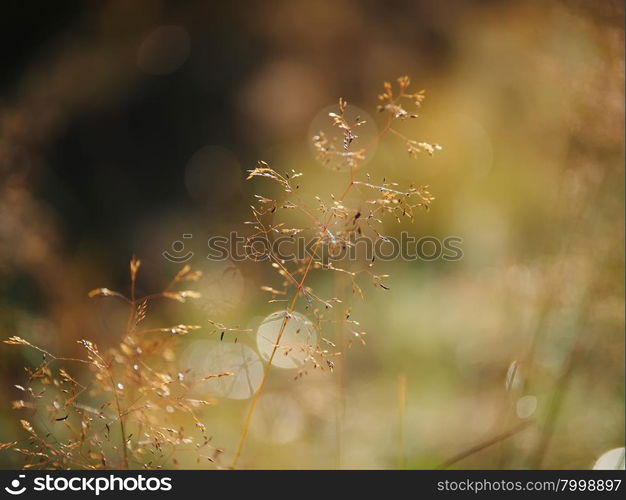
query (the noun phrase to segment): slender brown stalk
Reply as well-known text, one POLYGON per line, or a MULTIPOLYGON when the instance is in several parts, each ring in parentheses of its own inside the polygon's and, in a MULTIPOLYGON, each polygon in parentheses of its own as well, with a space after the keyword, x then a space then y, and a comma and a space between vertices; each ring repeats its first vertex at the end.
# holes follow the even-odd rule
POLYGON ((116 410, 118 413, 118 417, 120 425, 121 438, 123 465, 125 469, 128 469, 129 464, 127 448, 127 442, 125 426, 124 419, 124 413, 122 410, 121 404, 117 392, 117 387, 114 379, 112 374, 109 368, 109 376, 113 391, 114 399, 116 406, 116 410))
MULTIPOLYGON (((295 310, 299 298, 304 288, 304 284, 322 242, 320 237, 314 247, 302 277, 296 288, 296 291, 282 323, 270 356, 265 366, 262 379, 258 389, 253 398, 247 414, 233 460, 231 464, 231 469, 236 467, 249 432, 252 419, 259 400, 268 378, 272 363, 291 315, 295 310)), ((334 214, 331 214, 324 227, 326 227, 332 220, 334 214)), ((348 189, 346 189, 341 199, 347 194, 348 189)), ((351 180, 349 187, 353 184, 351 180)))
POLYGON ((398 395, 399 417, 399 433, 398 437, 399 443, 399 458, 398 462, 400 470, 406 468, 406 413, 407 391, 407 378, 405 373, 401 373, 398 378, 398 395))
MULTIPOLYGON (((338 310, 336 316, 336 333, 339 352, 341 355, 336 366, 337 374, 337 397, 336 420, 336 450, 337 468, 341 470, 343 462, 343 457, 344 441, 343 432, 346 408, 347 369, 347 346, 342 324, 344 312, 338 310)), ((340 284, 336 274, 334 278, 335 284, 336 295, 339 296, 340 284)))
MULTIPOLYGON (((316 243, 309 258, 301 279, 296 288, 295 294, 284 318, 271 353, 269 358, 264 368, 263 376, 258 389, 254 395, 245 419, 233 460, 231 464, 231 468, 236 468, 249 432, 254 413, 268 378, 272 363, 291 315, 294 311, 300 296, 304 288, 305 281, 311 269, 316 257, 318 251, 323 241, 322 238, 318 238, 316 243)), ((343 201, 351 189, 355 184, 355 168, 350 168, 350 180, 339 198, 339 202, 343 201)), ((383 130, 369 143, 364 147, 363 152, 376 143, 390 130, 391 118, 389 115, 387 123, 383 130)), ((326 222, 322 227, 322 231, 325 231, 335 217, 335 213, 331 212, 326 222)))
POLYGON ((440 465, 435 468, 437 470, 446 469, 452 465, 496 444, 517 434, 525 429, 534 422, 531 421, 524 421, 511 429, 481 442, 457 454, 441 463, 440 465))

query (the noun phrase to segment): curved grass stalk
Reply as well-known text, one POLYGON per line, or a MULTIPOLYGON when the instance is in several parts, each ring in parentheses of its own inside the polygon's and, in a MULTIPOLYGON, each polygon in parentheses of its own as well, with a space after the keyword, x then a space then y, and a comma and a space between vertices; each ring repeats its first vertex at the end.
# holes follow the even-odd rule
MULTIPOLYGON (((254 395, 247 413, 235 452, 230 468, 233 469, 237 467, 240 458, 247 438, 255 411, 269 376, 273 360, 278 349, 283 335, 292 313, 293 313, 304 288, 305 281, 317 256, 317 252, 323 240, 320 237, 313 248, 312 253, 308 261, 300 281, 297 285, 294 296, 288 308, 269 358, 265 366, 261 382, 258 389, 254 395)), ((363 148, 364 152, 379 141, 391 129, 392 116, 388 115, 387 123, 378 135, 363 148)), ((355 168, 353 165, 350 170, 350 180, 339 198, 339 202, 343 202, 348 193, 355 184, 355 168)), ((327 227, 331 224, 335 216, 335 212, 331 212, 326 222, 322 227, 322 232, 326 231, 327 227)))

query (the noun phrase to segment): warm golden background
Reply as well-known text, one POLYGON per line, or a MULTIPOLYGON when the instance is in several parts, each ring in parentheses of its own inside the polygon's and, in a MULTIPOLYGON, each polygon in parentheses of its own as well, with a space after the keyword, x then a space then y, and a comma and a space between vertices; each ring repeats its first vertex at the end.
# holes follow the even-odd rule
MULTIPOLYGON (((259 159, 270 160, 276 169, 304 171, 303 184, 325 197, 338 180, 314 160, 308 141, 313 119, 341 95, 375 116, 376 96, 383 82, 407 73, 428 94, 419 118, 406 125, 407 134, 445 147, 434 159, 411 160, 393 137, 381 144, 366 171, 397 182, 430 184, 437 201, 411 225, 386 225, 390 234, 411 229, 416 235, 461 236, 465 257, 460 261, 379 263, 378 271, 391 273, 389 292, 365 285, 366 300, 349 299, 369 341, 349 350, 343 390, 337 374, 317 373, 294 382, 291 372, 275 368, 240 464, 252 467, 433 467, 531 420, 525 429, 454 464, 466 468, 589 468, 604 451, 624 445, 624 53, 623 2, 555 1, 389 1, 184 2, 134 1, 90 3, 63 1, 31 7, 17 2, 1 7, 3 67, 0 80, 0 335, 18 335, 57 353, 77 354, 76 339, 89 338, 104 347, 114 344, 124 328, 125 314, 114 302, 87 300, 87 291, 100 285, 127 291, 128 260, 134 252, 142 258, 140 289, 157 290, 178 269, 160 255, 185 232, 195 235, 187 244, 196 254, 191 264, 205 272, 202 301, 158 312, 166 325, 173 319, 208 326, 180 340, 181 351, 212 335, 207 319, 256 328, 262 318, 275 310, 259 286, 277 282, 269 265, 247 263, 226 269, 204 259, 207 236, 244 229, 253 193, 262 192, 262 181, 244 182, 245 172, 259 159), (512 387, 506 388, 506 373, 514 360, 520 369, 512 387)), ((0 442, 24 437, 11 401, 22 396, 12 387, 23 382, 23 366, 40 361, 31 350, 1 346, 0 442)), ((221 398, 201 415, 215 444, 232 454, 247 402, 221 398)), ((20 467, 19 454, 1 451, 0 467, 20 467)), ((197 467, 193 458, 181 458, 181 466, 197 467)), ((322 274, 311 283, 328 288, 322 274)), ((237 342, 255 344, 242 333, 237 342)))

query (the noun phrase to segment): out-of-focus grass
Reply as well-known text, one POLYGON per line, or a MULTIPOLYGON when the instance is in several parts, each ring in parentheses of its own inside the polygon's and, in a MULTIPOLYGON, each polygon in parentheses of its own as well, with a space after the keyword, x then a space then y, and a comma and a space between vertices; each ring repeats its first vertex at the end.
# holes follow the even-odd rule
MULTIPOLYGON (((344 403, 338 402, 338 377, 315 373, 298 381, 276 369, 269 378, 268 403, 255 421, 242 465, 268 467, 396 467, 400 462, 398 376, 406 376, 405 443, 407 467, 430 468, 481 442, 515 427, 535 404, 527 429, 452 466, 476 468, 589 468, 602 452, 624 444, 624 162, 623 29, 619 11, 602 11, 574 3, 519 2, 459 9, 445 30, 454 49, 444 69, 426 64, 428 49, 403 43, 404 30, 387 40, 376 34, 386 26, 357 5, 316 7, 306 3, 313 19, 330 15, 327 30, 335 34, 347 23, 345 43, 368 56, 364 61, 350 59, 336 74, 323 70, 335 45, 314 45, 315 34, 303 30, 295 40, 312 51, 283 57, 281 50, 294 43, 272 27, 281 17, 289 18, 290 7, 282 6, 257 30, 276 47, 269 61, 241 83, 238 126, 261 151, 240 156, 242 168, 248 168, 248 157, 271 160, 276 168, 303 171, 309 193, 328 192, 335 175, 315 163, 304 136, 316 111, 333 101, 337 92, 366 110, 373 102, 380 80, 407 72, 429 95, 419 119, 409 125, 412 134, 443 145, 445 149, 431 161, 410 161, 397 145, 381 144, 374 159, 362 168, 377 178, 430 184, 436 199, 429 214, 420 214, 413 226, 386 225, 391 235, 405 229, 419 235, 462 236, 464 258, 457 262, 398 262, 378 264, 391 274, 389 291, 366 288, 366 300, 353 299, 354 314, 368 332, 366 346, 355 346, 347 353, 344 403), (507 391, 505 375, 514 361, 519 366, 516 382, 507 391), (372 38, 357 36, 353 24, 372 30, 372 38), (316 105, 299 103, 300 91, 316 105)), ((71 345, 73 323, 86 325, 104 344, 119 315, 113 307, 100 310, 79 299, 128 256, 109 256, 107 249, 83 240, 64 261, 69 273, 63 294, 77 297, 72 308, 59 312, 54 293, 30 293, 28 274, 14 257, 1 260, 13 285, 3 290, 0 317, 5 335, 16 334, 60 348, 71 345)), ((246 215, 247 199, 256 187, 244 185, 239 208, 231 205, 210 216, 166 205, 157 222, 148 217, 136 222, 131 242, 146 260, 147 274, 157 283, 170 265, 158 259, 165 239, 193 230, 204 236, 207 220, 212 232, 227 231, 246 215)), ((204 308, 188 310, 188 323, 202 323, 208 317, 253 328, 274 309, 257 290, 270 274, 249 263, 238 265, 240 279, 222 278, 218 269, 204 308)), ((204 414, 215 443, 233 451, 247 402, 222 400, 204 414)), ((16 357, 0 346, 4 387, 18 383, 22 363, 34 363, 27 351, 16 357)), ((7 390, 0 398, 0 441, 9 441, 20 431, 9 402, 16 396, 7 390)), ((3 451, 0 462, 5 467, 19 465, 17 458, 3 451)), ((13 208, 2 203, 5 229, 13 208)), ((407 11, 405 23, 412 25, 414 12, 407 11)), ((330 33, 321 33, 321 41, 334 40, 330 33)), ((202 262, 206 272, 218 266, 202 262)), ((183 466, 196 467, 192 456, 183 466)))

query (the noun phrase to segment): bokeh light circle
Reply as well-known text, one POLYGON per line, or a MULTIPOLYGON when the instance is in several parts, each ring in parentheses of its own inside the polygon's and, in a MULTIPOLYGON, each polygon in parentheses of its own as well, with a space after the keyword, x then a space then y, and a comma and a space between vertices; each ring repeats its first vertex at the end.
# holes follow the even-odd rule
MULTIPOLYGON (((300 313, 294 312, 290 316, 280 340, 278 348, 272 361, 273 365, 282 368, 298 368, 302 367, 315 348, 317 341, 317 332, 311 321, 300 313)), ((287 311, 278 311, 266 317, 262 322, 257 331, 257 346, 262 357, 267 361, 269 360, 286 317, 288 315, 287 311)))
POLYGON ((625 470, 625 448, 623 447, 612 449, 604 453, 598 458, 593 467, 593 470, 625 470))
POLYGON ((516 412, 519 418, 525 419, 530 417, 534 414, 537 409, 538 405, 538 401, 536 397, 532 395, 527 395, 518 399, 516 406, 516 412))

